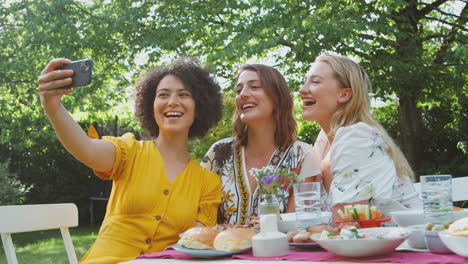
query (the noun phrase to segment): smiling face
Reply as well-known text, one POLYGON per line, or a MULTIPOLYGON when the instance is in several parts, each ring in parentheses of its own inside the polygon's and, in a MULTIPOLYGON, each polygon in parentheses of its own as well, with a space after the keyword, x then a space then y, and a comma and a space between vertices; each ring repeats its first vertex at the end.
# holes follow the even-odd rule
POLYGON ((339 105, 349 100, 352 93, 351 88, 341 88, 338 81, 335 76, 335 72, 329 63, 317 60, 306 75, 304 80, 304 84, 299 90, 303 103, 303 115, 304 120, 313 120, 318 122, 322 128, 329 128, 331 117, 337 110, 339 105))
POLYGON ((272 98, 267 93, 257 73, 251 70, 245 70, 239 75, 236 86, 236 102, 237 110, 240 114, 240 118, 242 122, 248 125, 252 125, 256 123, 255 121, 268 119, 272 119, 272 115, 274 107, 272 98))
POLYGON ((157 124, 158 124, 160 133, 185 133, 188 135, 189 130, 193 123, 195 118, 195 102, 189 89, 185 87, 182 81, 177 77, 173 75, 167 75, 160 81, 156 89, 156 95, 154 101, 154 117, 157 124))

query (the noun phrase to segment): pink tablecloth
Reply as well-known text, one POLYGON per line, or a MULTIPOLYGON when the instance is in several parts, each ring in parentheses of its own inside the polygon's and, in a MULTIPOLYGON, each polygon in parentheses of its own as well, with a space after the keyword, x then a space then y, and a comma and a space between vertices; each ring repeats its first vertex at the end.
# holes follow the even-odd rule
MULTIPOLYGON (((330 262, 337 261, 358 262, 362 263, 371 262, 381 262, 404 263, 449 263, 458 264, 456 263, 465 264, 465 258, 461 256, 452 254, 437 254, 429 253, 407 252, 394 252, 390 255, 381 257, 365 258, 355 259, 339 257, 329 252, 321 250, 311 251, 296 251, 290 250, 288 255, 280 257, 264 258, 254 257, 250 251, 244 254, 235 255, 223 259, 235 259, 258 260, 262 260, 279 261, 283 260, 296 261, 321 261, 330 262)), ((187 254, 171 249, 165 251, 151 254, 142 255, 136 258, 150 259, 153 258, 189 259, 194 258, 187 254)))

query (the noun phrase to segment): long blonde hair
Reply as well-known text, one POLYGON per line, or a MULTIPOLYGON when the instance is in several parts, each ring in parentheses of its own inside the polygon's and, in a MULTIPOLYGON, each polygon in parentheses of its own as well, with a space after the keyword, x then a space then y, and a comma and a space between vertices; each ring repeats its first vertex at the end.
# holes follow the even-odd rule
POLYGON ((363 122, 377 129, 382 134, 387 145, 386 151, 393 161, 399 178, 404 180, 407 175, 410 179, 414 181, 414 173, 407 160, 399 148, 381 125, 372 116, 370 110, 370 104, 368 95, 371 85, 368 75, 361 66, 350 59, 345 57, 329 54, 323 54, 316 58, 316 62, 320 61, 328 63, 332 67, 335 72, 335 76, 339 83, 341 88, 352 88, 352 96, 347 102, 340 104, 337 110, 333 115, 331 119, 329 136, 333 138, 337 130, 341 127, 353 125, 359 122, 363 122))

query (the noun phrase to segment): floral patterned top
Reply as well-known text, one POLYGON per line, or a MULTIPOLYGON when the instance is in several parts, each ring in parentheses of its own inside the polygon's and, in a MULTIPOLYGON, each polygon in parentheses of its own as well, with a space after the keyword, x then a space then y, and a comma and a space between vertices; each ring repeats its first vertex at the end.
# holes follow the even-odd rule
MULTIPOLYGON (((330 206, 333 206, 339 203, 350 203, 364 200, 368 200, 378 208, 382 210, 384 216, 388 216, 391 211, 423 207, 420 198, 409 177, 407 177, 403 180, 397 176, 394 162, 385 150, 387 147, 383 137, 378 130, 362 122, 346 127, 342 127, 337 130, 334 140, 327 155, 323 155, 328 143, 328 139, 324 132, 321 131, 314 146, 319 156, 323 158, 322 163, 329 162, 329 166, 321 166, 328 168, 333 176, 329 192, 330 206)), ((328 172, 322 171, 322 176, 328 172)))
MULTIPOLYGON (((233 138, 225 138, 213 144, 202 161, 201 166, 206 168, 216 173, 220 176, 222 183, 222 201, 218 213, 218 223, 245 224, 249 220, 246 216, 257 216, 259 196, 258 187, 253 191, 249 185, 248 176, 245 166, 244 146, 234 145, 233 138)), ((292 144, 284 148, 275 150, 267 165, 277 168, 286 168, 297 173, 300 179, 317 175, 320 173, 319 164, 319 158, 311 145, 300 141, 296 141, 292 144)), ((280 208, 281 212, 285 212, 290 192, 282 190, 283 199, 280 202, 280 208)))

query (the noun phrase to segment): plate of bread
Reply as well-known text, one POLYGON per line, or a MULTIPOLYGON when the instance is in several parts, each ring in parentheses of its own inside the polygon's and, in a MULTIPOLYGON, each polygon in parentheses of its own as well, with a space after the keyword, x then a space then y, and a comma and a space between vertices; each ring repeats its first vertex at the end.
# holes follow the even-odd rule
POLYGON ((173 245, 172 248, 176 250, 190 255, 197 258, 214 258, 232 255, 243 252, 250 249, 252 246, 252 238, 255 234, 255 232, 248 228, 228 228, 222 232, 209 227, 195 227, 188 230, 182 234, 180 239, 177 244, 173 245))
POLYGON ((329 225, 325 224, 318 224, 320 225, 315 225, 307 227, 308 228, 304 231, 291 231, 287 232, 288 238, 288 242, 289 246, 300 248, 319 248, 320 246, 312 237, 312 235, 316 234, 320 234, 324 230, 330 231, 333 228, 329 225))
POLYGON ((192 249, 188 248, 178 245, 180 244, 176 244, 171 247, 176 250, 187 254, 193 256, 191 257, 200 258, 214 258, 230 256, 236 254, 243 252, 247 250, 233 251, 220 251, 205 249, 206 250, 192 249))

